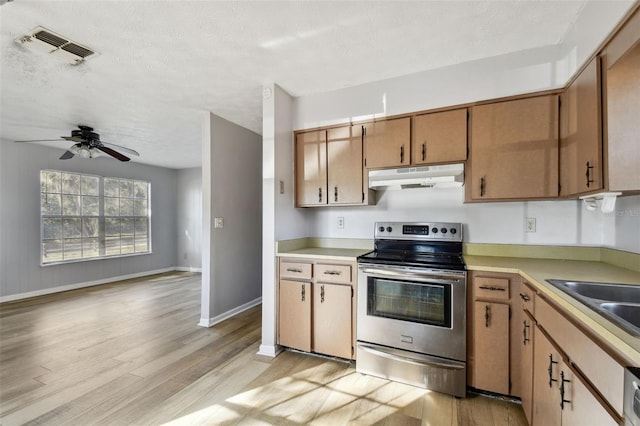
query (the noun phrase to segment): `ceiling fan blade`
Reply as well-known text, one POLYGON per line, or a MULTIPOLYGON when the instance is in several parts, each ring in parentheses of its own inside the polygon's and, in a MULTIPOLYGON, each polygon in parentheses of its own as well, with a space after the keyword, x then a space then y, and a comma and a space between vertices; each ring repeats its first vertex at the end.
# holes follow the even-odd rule
POLYGON ((64 152, 60 158, 59 156, 59 159, 64 160, 69 159, 74 157, 74 153, 70 152, 72 151, 67 150, 65 153, 64 152))
POLYGON ((139 156, 140 155, 137 151, 121 146, 114 144, 101 141, 100 143, 104 146, 123 151, 131 155, 139 156))
POLYGON ((61 139, 51 139, 49 140, 27 140, 13 141, 16 143, 33 142, 42 142, 57 141, 61 141, 61 139))
POLYGON ((77 142, 83 142, 84 140, 83 138, 74 136, 61 136, 61 138, 68 141, 77 142))
POLYGON ((121 161, 128 161, 131 159, 130 158, 108 147, 104 146, 98 146, 97 148, 102 151, 115 158, 121 161))

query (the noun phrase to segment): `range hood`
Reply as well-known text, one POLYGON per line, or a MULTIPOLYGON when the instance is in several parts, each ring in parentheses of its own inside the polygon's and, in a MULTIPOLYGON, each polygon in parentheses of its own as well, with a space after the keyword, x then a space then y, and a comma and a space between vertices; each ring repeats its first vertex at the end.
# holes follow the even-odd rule
POLYGON ((455 187, 462 187, 464 180, 464 164, 450 164, 448 165, 442 165, 415 167, 369 171, 369 188, 374 189, 398 189, 422 187, 450 188, 455 187))

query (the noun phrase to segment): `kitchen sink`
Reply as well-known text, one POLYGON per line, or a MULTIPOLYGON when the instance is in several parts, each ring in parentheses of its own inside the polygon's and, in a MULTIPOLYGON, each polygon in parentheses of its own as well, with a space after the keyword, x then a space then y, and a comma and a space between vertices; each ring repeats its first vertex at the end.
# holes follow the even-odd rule
POLYGON ((548 282, 608 319, 634 336, 640 337, 640 285, 630 285, 611 283, 590 282, 549 279, 548 282))

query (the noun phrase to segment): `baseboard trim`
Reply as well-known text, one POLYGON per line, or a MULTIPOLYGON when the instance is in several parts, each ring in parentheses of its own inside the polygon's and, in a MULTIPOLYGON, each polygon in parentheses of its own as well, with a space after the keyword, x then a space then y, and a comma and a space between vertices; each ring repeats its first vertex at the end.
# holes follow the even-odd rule
POLYGON ((175 271, 181 271, 176 267, 168 267, 170 268, 165 268, 118 276, 104 279, 85 282, 49 288, 45 289, 5 296, 0 296, 0 303, 15 301, 35 297, 72 290, 89 287, 135 278, 175 271))
POLYGON ((215 317, 209 318, 201 318, 198 324, 199 326, 208 328, 213 326, 240 313, 256 306, 262 303, 262 297, 253 300, 230 310, 222 314, 215 317))
POLYGON ((200 273, 202 272, 202 268, 186 267, 185 267, 180 266, 175 268, 176 271, 187 272, 195 272, 200 273))
POLYGON ((257 355, 265 356, 269 357, 274 358, 282 352, 284 351, 284 347, 283 347, 279 345, 260 345, 259 350, 257 353, 257 355))

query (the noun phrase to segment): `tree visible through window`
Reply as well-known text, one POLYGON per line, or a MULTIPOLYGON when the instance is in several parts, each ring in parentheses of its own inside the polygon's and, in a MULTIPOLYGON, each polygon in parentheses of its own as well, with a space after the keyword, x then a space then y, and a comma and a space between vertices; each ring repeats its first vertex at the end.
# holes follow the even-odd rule
POLYGON ((75 173, 50 170, 42 170, 40 174, 41 192, 41 264, 47 264, 150 252, 150 182, 129 179, 111 178, 75 173))

